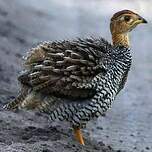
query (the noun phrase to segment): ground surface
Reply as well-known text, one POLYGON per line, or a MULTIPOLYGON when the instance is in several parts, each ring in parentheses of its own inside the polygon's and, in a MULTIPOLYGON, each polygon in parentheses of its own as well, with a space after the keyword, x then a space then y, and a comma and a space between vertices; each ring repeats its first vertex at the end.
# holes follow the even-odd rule
MULTIPOLYGON (((66 124, 59 125, 59 123, 54 124, 50 124, 45 116, 30 112, 20 111, 16 113, 0 110, 0 152, 51 152, 60 151, 64 152, 73 151, 92 152, 96 151, 113 152, 114 150, 124 150, 127 152, 143 152, 152 151, 152 106, 151 102, 152 96, 151 92, 152 88, 152 48, 151 41, 152 37, 151 33, 152 25, 150 24, 139 27, 136 31, 132 33, 132 44, 133 64, 126 87, 120 94, 113 105, 112 109, 107 113, 106 117, 90 122, 85 130, 86 146, 84 147, 79 146, 73 139, 71 131, 66 124)), ((86 0, 74 2, 74 0, 65 0, 64 3, 59 0, 47 0, 43 1, 39 0, 28 0, 24 1, 16 0, 0 0, 0 106, 17 94, 18 87, 17 82, 17 75, 21 69, 21 57, 26 51, 37 43, 44 40, 67 39, 78 37, 85 37, 90 35, 106 37, 110 41, 109 24, 110 16, 115 12, 121 9, 128 8, 138 12, 151 22, 152 20, 149 16, 152 1, 145 2, 140 0, 135 2, 121 1, 121 3, 113 3, 109 1, 92 1, 88 3, 86 0)))
POLYGON ((98 143, 90 140, 86 140, 86 146, 82 146, 80 145, 76 142, 74 142, 74 139, 72 135, 72 130, 68 129, 67 125, 61 125, 64 127, 62 127, 56 123, 56 124, 50 126, 47 122, 47 118, 45 118, 45 116, 33 113, 34 112, 22 112, 24 111, 16 113, 6 112, 0 112, 1 117, 0 118, 0 152, 78 152, 76 151, 85 152, 113 152, 112 148, 104 145, 102 142, 98 143))

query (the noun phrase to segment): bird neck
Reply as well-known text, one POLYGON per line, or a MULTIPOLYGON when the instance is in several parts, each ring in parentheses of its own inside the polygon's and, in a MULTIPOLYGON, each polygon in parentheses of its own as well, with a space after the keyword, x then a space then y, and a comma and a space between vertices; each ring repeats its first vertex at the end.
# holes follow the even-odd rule
POLYGON ((126 34, 122 33, 122 34, 112 33, 112 38, 113 44, 114 46, 118 45, 122 45, 126 47, 129 47, 129 37, 128 33, 124 33, 126 34))

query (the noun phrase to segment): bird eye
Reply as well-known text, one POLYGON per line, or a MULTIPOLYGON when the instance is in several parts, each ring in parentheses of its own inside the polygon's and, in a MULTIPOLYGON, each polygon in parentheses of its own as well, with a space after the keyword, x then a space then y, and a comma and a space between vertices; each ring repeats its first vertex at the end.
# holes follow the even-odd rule
POLYGON ((125 16, 124 19, 126 22, 130 21, 131 17, 129 16, 125 16))

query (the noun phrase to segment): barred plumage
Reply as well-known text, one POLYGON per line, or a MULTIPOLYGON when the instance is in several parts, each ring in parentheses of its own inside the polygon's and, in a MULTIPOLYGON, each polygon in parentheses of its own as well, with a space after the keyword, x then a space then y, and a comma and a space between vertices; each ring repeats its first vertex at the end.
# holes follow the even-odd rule
MULTIPOLYGON (((101 38, 97 39, 91 38, 86 39, 80 39, 71 41, 55 42, 44 42, 40 44, 35 48, 33 48, 34 52, 32 50, 26 57, 24 65, 25 69, 21 73, 18 79, 23 86, 22 88, 26 88, 27 97, 26 97, 20 102, 16 102, 19 108, 25 107, 29 109, 34 108, 39 109, 39 110, 50 114, 50 118, 53 120, 56 118, 65 119, 71 122, 75 127, 81 125, 81 119, 88 116, 88 118, 85 118, 89 120, 100 113, 101 115, 105 113, 107 109, 111 107, 111 103, 120 89, 124 84, 124 78, 130 69, 131 61, 130 49, 123 46, 113 46, 103 39, 101 38), (58 103, 53 109, 51 105, 55 105, 54 102, 58 103)), ((13 108, 17 108, 14 105, 13 108)), ((23 91, 20 92, 23 94, 23 91)))
POLYGON ((76 130, 77 137, 82 145, 84 143, 77 128, 81 128, 88 121, 95 117, 99 117, 100 115, 104 115, 107 110, 111 107, 112 103, 116 96, 124 86, 130 69, 132 58, 130 53, 128 37, 128 32, 139 23, 146 23, 146 21, 135 13, 125 10, 126 11, 121 11, 112 17, 110 26, 114 45, 112 45, 102 38, 96 38, 79 39, 71 41, 51 42, 44 42, 33 48, 32 48, 24 59, 24 68, 18 79, 21 84, 21 91, 19 97, 14 101, 5 106, 5 108, 10 109, 20 108, 35 109, 39 110, 41 112, 47 113, 52 121, 56 119, 69 121, 76 130), (132 13, 132 24, 127 20, 125 20, 125 16, 129 15, 130 19, 132 13))

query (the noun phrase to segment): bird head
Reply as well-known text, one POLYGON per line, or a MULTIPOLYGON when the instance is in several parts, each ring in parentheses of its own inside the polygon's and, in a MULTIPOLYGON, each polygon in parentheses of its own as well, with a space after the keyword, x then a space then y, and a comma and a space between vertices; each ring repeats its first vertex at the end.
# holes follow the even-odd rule
POLYGON ((114 33, 119 34, 123 34, 127 33, 131 31, 139 24, 143 23, 147 23, 147 22, 144 18, 137 14, 129 10, 124 10, 120 11, 114 14, 112 18, 111 19, 110 27, 112 35, 114 33))
POLYGON ((111 19, 110 28, 112 35, 113 45, 122 45, 128 47, 129 47, 129 40, 128 33, 134 29, 137 25, 143 23, 147 23, 147 22, 144 18, 137 14, 129 10, 123 10, 121 11, 120 11, 114 14, 112 18, 111 19))

